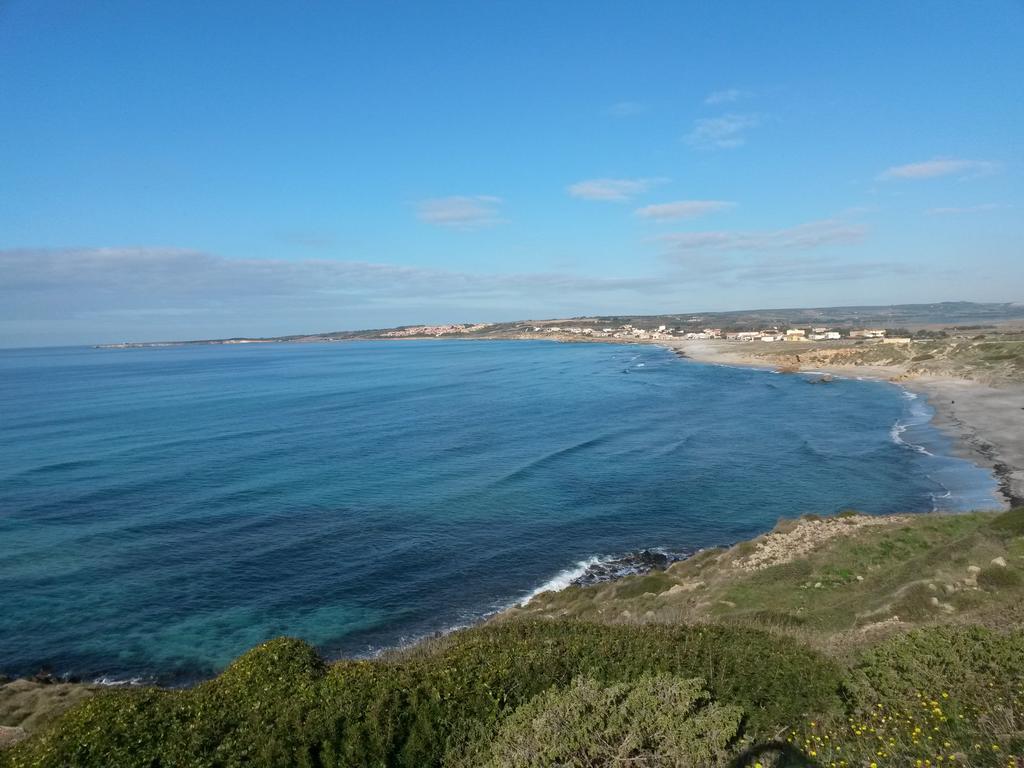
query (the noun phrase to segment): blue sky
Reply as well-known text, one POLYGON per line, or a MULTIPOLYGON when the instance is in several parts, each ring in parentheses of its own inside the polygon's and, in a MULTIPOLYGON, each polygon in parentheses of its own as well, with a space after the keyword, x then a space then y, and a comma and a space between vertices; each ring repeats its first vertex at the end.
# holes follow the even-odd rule
POLYGON ((1024 5, 1020 2, 408 2, 187 2, 0 0, 0 346, 295 333, 423 322, 486 321, 596 313, 691 311, 950 300, 1024 301, 1024 5))

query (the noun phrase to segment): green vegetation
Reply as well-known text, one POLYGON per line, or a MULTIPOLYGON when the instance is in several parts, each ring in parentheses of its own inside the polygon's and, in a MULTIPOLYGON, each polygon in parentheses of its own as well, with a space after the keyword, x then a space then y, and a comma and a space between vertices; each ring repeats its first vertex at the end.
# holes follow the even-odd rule
POLYGON ((479 752, 471 750, 454 758, 450 765, 462 768, 543 768, 554 765, 577 765, 584 766, 629 764, 689 767, 723 765, 729 757, 728 748, 738 737, 742 710, 735 706, 722 706, 711 703, 702 681, 662 675, 641 677, 635 682, 604 686, 590 678, 578 678, 565 688, 553 688, 518 708, 502 722, 493 738, 479 744, 479 752))
POLYGON ((883 520, 848 513, 835 519, 786 521, 773 534, 728 550, 710 550, 664 571, 544 596, 498 620, 371 661, 324 662, 302 641, 281 638, 252 649, 215 679, 188 690, 119 689, 95 694, 14 748, 0 751, 2 768, 77 766, 159 767, 296 766, 308 768, 343 766, 758 766, 1007 766, 1024 753, 1024 631, 1018 630, 1024 595, 1024 509, 1001 514, 935 515, 883 520))
MULTIPOLYGON (((57 726, 0 756, 0 766, 238 766, 242 765, 351 766, 440 766, 446 753, 458 755, 491 738, 504 718, 538 695, 566 687, 583 674, 596 686, 633 682, 653 674, 686 680, 700 676, 719 704, 742 709, 750 736, 769 734, 811 712, 839 712, 839 667, 793 640, 763 633, 716 627, 652 627, 644 630, 573 622, 519 621, 471 629, 396 658, 325 666, 304 642, 285 639, 271 641, 244 655, 217 679, 187 691, 131 690, 98 695, 66 714, 57 726)), ((713 708, 716 717, 738 710, 713 708)), ((641 699, 649 686, 633 692, 641 699)))
POLYGON ((1001 633, 974 627, 949 626, 899 635, 859 654, 851 665, 843 688, 847 706, 845 717, 808 720, 790 731, 786 742, 823 765, 875 766, 1017 766, 1024 751, 1024 632, 1001 633))
POLYGON ((721 623, 782 631, 826 651, 873 642, 886 633, 951 621, 999 628, 1024 622, 1024 510, 1010 512, 912 516, 877 520, 848 513, 829 519, 782 520, 772 533, 725 550, 712 550, 671 566, 666 572, 543 595, 512 614, 635 624, 721 623), (796 559, 787 559, 799 546, 814 547, 796 559))

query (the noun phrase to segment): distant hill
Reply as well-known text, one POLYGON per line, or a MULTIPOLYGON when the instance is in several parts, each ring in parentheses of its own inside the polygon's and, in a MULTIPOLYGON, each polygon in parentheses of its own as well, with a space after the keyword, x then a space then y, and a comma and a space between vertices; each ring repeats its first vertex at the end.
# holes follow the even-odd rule
MULTIPOLYGON (((518 337, 535 327, 562 323, 585 327, 617 327, 628 324, 640 329, 651 329, 664 325, 686 331, 711 327, 738 330, 772 327, 824 325, 840 328, 875 326, 891 328, 907 328, 935 326, 983 327, 1017 321, 1024 323, 1024 303, 941 302, 941 303, 777 309, 757 309, 715 312, 638 315, 632 314, 583 316, 568 318, 529 319, 485 324, 466 323, 462 331, 445 330, 445 337, 491 338, 518 337)), ((383 338, 395 336, 431 336, 436 334, 397 333, 417 326, 402 326, 395 328, 347 330, 269 337, 238 337, 227 339, 160 341, 101 345, 105 347, 130 347, 191 344, 228 344, 282 342, 305 342, 383 338)), ((421 326, 425 328, 449 328, 453 326, 421 326)))

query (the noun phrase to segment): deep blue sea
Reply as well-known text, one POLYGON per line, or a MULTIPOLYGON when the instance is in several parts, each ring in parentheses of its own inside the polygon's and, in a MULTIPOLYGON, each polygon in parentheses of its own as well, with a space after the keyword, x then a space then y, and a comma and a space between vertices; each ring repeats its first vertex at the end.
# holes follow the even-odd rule
POLYGON ((0 350, 0 672, 23 675, 45 667, 59 674, 178 683, 210 675, 260 640, 284 634, 306 638, 331 656, 363 654, 465 623, 579 572, 580 561, 651 547, 682 553, 763 533, 781 516, 836 512, 848 506, 873 513, 995 507, 992 474, 952 455, 948 440, 929 425, 929 406, 888 383, 850 380, 811 386, 805 376, 696 364, 657 347, 541 342, 438 341, 172 347, 122 350, 72 349, 0 350))

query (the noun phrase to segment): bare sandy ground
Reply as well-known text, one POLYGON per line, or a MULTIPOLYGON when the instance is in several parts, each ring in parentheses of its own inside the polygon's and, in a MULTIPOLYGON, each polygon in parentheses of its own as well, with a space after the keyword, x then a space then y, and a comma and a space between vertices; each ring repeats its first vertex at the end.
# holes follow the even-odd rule
MULTIPOLYGON (((1010 383, 997 387, 966 379, 909 375, 901 366, 833 365, 814 369, 842 376, 854 376, 892 381, 913 392, 925 395, 936 412, 935 425, 955 438, 963 456, 994 470, 999 480, 1002 493, 1008 504, 1015 507, 1024 504, 1024 384, 1010 383)), ((718 364, 777 368, 777 363, 743 350, 745 345, 731 342, 673 340, 660 343, 698 361, 718 364)))
POLYGON ((1024 505, 1024 385, 993 387, 967 380, 920 377, 901 382, 908 390, 924 393, 936 411, 935 425, 959 438, 966 457, 981 461, 984 465, 993 467, 1000 480, 1003 494, 1012 506, 1024 505))

